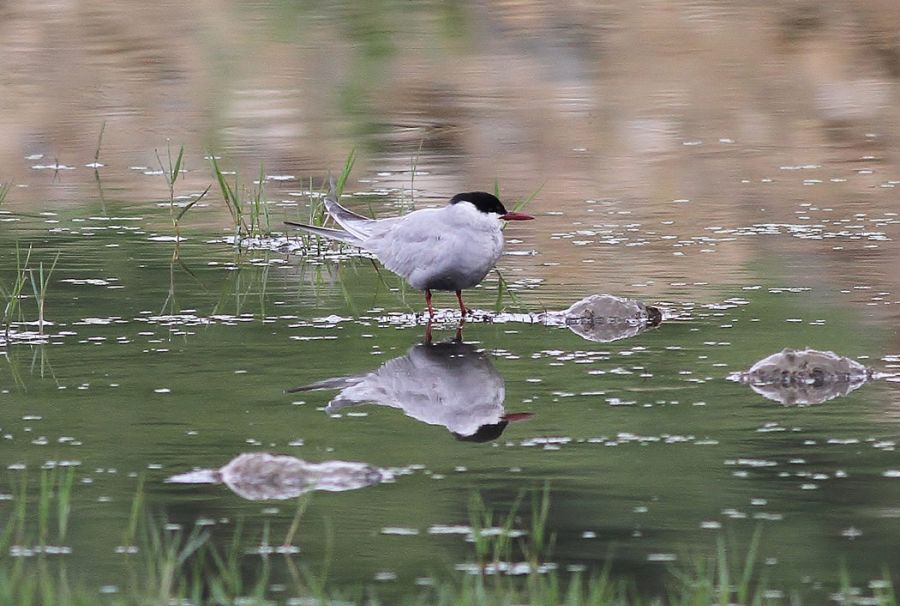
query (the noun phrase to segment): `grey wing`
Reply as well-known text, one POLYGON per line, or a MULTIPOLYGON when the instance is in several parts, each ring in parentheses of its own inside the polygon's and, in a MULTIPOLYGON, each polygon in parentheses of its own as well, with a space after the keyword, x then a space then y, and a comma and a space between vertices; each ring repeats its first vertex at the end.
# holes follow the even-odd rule
POLYGON ((453 268, 454 260, 452 251, 465 251, 466 243, 456 231, 447 229, 435 229, 437 223, 431 215, 430 208, 398 218, 382 226, 380 221, 366 241, 367 248, 373 252, 387 269, 403 277, 415 288, 424 289, 433 276, 441 274, 453 268))

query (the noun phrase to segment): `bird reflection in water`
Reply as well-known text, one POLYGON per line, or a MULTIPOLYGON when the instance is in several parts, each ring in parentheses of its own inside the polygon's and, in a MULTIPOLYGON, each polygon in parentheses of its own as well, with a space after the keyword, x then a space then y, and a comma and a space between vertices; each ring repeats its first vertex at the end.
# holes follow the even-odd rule
POLYGON ((394 479, 392 472, 363 463, 340 461, 328 461, 320 463, 310 463, 292 456, 261 453, 242 453, 220 469, 200 469, 169 477, 166 483, 207 484, 224 484, 237 495, 248 500, 280 500, 292 498, 314 490, 337 492, 361 488, 394 479))
POLYGON ((292 392, 332 389, 340 390, 326 408, 326 412, 334 414, 350 406, 372 404, 401 409, 408 416, 427 424, 444 426, 460 441, 487 442, 498 438, 510 422, 525 420, 533 415, 527 412, 507 413, 503 405, 505 397, 505 383, 486 353, 461 339, 461 324, 454 339, 433 344, 429 322, 424 342, 411 347, 405 355, 390 360, 371 372, 328 379, 288 390, 292 392))

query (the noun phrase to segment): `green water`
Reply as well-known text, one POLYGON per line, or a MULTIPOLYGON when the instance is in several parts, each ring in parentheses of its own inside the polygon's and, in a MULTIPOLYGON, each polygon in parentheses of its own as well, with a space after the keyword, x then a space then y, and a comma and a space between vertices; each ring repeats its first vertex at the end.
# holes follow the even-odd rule
MULTIPOLYGON (((467 321, 463 340, 484 350, 504 385, 506 412, 531 412, 530 420, 511 423, 497 439, 482 443, 456 440, 447 427, 420 422, 396 409, 375 405, 347 408, 332 417, 323 410, 334 390, 287 394, 287 389, 328 378, 371 371, 423 341, 426 324, 409 313, 421 309, 420 295, 377 273, 368 259, 345 255, 339 260, 255 250, 238 254, 219 234, 188 229, 172 265, 173 243, 149 239, 165 232, 166 209, 108 209, 108 216, 72 212, 46 219, 22 217, 2 234, 3 281, 12 281, 16 246, 32 249, 32 265, 61 253, 48 290, 46 344, 5 344, 0 372, 3 418, 0 451, 10 477, 36 476, 42 466, 77 465, 68 565, 89 588, 116 584, 124 555, 116 554, 140 475, 151 514, 189 527, 199 518, 213 520, 216 540, 226 540, 239 518, 252 538, 267 523, 284 532, 294 514, 293 501, 248 502, 221 485, 172 485, 163 480, 196 467, 217 469, 242 452, 272 452, 316 462, 337 459, 406 470, 395 481, 353 491, 314 494, 298 540, 302 562, 315 568, 331 558, 329 577, 336 587, 368 584, 388 573, 384 591, 410 591, 416 578, 443 575, 474 557, 462 534, 437 534, 442 526, 468 525, 471 496, 479 493, 489 508, 503 515, 523 496, 521 526, 526 529, 532 496, 548 485, 551 497, 548 531, 556 540, 547 560, 562 569, 600 570, 607 563, 653 592, 673 557, 685 562, 714 550, 717 536, 730 536, 740 554, 757 528, 762 532, 761 554, 775 587, 834 587, 842 565, 862 587, 886 568, 897 570, 899 484, 889 471, 897 469, 896 391, 890 382, 874 381, 844 397, 811 407, 783 407, 724 377, 785 346, 833 349, 877 368, 888 349, 884 331, 842 302, 761 274, 748 282, 752 287, 697 286, 697 301, 681 296, 647 302, 662 305, 668 317, 657 329, 609 344, 586 341, 567 329, 520 321, 467 321)), ((495 279, 469 295, 469 304, 489 317, 494 313, 495 279)), ((447 319, 434 327, 434 341, 453 339, 457 325, 451 316, 453 296, 442 295, 447 319)), ((519 288, 518 301, 533 312, 541 311, 542 289, 519 288)), ((506 272, 526 284, 530 257, 513 257, 506 272)), ((35 303, 23 300, 24 319, 35 317, 35 303)), ((562 301, 567 293, 551 292, 545 298, 562 301)), ((527 240, 509 249, 529 249, 527 240)))

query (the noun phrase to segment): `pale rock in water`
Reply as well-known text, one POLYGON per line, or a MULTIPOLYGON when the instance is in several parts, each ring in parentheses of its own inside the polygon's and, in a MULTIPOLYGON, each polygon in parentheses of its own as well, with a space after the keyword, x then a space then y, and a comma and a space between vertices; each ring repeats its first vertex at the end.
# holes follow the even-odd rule
POLYGON ((564 311, 548 313, 547 324, 563 324, 583 338, 597 342, 609 342, 634 336, 660 324, 662 320, 662 313, 658 308, 646 305, 639 301, 607 294, 595 294, 578 301, 564 311))
POLYGON ((858 388, 872 377, 872 372, 861 364, 849 358, 837 355, 833 352, 810 349, 798 350, 787 348, 780 352, 769 356, 756 363, 748 371, 730 374, 728 379, 750 385, 753 390, 767 398, 788 405, 805 405, 821 403, 845 395, 858 388))

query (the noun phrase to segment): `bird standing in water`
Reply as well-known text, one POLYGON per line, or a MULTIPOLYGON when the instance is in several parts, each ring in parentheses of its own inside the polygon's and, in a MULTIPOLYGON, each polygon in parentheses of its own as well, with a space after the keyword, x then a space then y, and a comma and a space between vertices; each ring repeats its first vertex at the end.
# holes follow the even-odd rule
POLYGON ((477 286, 495 265, 503 250, 502 221, 531 220, 532 216, 507 210, 496 196, 485 192, 469 192, 455 195, 444 208, 417 210, 402 216, 375 220, 355 213, 339 205, 332 189, 325 201, 327 211, 340 228, 332 229, 285 221, 287 225, 330 239, 340 241, 373 253, 386 268, 402 277, 414 288, 424 290, 429 316, 433 317, 432 290, 455 291, 462 316, 467 312, 462 297, 462 290, 477 286))

